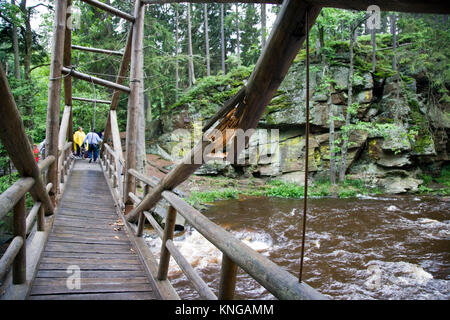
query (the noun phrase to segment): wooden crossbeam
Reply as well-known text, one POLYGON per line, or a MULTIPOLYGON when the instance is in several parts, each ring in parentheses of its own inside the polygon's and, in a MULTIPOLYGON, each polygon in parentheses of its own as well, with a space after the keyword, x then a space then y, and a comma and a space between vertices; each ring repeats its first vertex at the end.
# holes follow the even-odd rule
POLYGON ((135 18, 131 15, 122 11, 119 10, 111 6, 96 0, 81 0, 84 2, 100 9, 122 18, 131 22, 134 22, 135 18))
POLYGON ((78 79, 97 84, 110 88, 118 90, 120 90, 126 93, 130 93, 130 88, 116 83, 99 78, 82 73, 69 68, 63 67, 61 71, 62 71, 62 73, 66 75, 70 75, 78 79))
MULTIPOLYGON (((380 7, 381 11, 392 11, 418 13, 449 14, 450 12, 450 6, 445 1, 435 0, 426 1, 422 0, 398 0, 394 1, 376 0, 304 0, 303 2, 313 6, 329 7, 354 10, 365 11, 371 5, 376 5, 380 7)), ((199 0, 142 0, 143 3, 151 5, 186 2, 187 3, 256 3, 277 4, 281 4, 283 0, 199 0)))
POLYGON ((206 0, 143 0, 142 3, 150 5, 160 4, 175 3, 229 3, 256 3, 277 4, 281 4, 283 0, 214 0, 210 1, 206 0))
POLYGON ((450 14, 450 7, 446 1, 438 0, 397 0, 393 1, 377 0, 305 0, 308 4, 325 7, 330 7, 355 10, 366 11, 369 6, 376 5, 383 11, 389 11, 406 12, 417 13, 450 14))
POLYGON ((87 47, 76 45, 72 45, 71 48, 75 50, 90 52, 97 53, 105 54, 110 55, 114 55, 123 56, 123 52, 97 48, 87 47))
MULTIPOLYGON (((309 29, 311 28, 321 9, 320 7, 310 7, 302 1, 292 0, 285 0, 275 23, 271 34, 255 67, 248 81, 245 96, 236 111, 237 117, 230 111, 215 128, 219 130, 224 134, 229 129, 235 130, 240 129, 245 131, 256 127, 267 105, 271 100, 282 81, 305 39, 305 32, 306 14, 308 14, 309 29)), ((147 195, 137 207, 130 211, 127 217, 127 221, 134 222, 142 211, 151 209, 161 198, 163 190, 171 190, 187 179, 192 174, 203 164, 203 152, 210 144, 214 143, 214 145, 231 143, 231 150, 235 150, 236 157, 243 150, 244 146, 235 143, 227 136, 224 141, 211 142, 203 138, 191 151, 182 162, 163 178, 157 186, 147 195), (202 159, 199 164, 198 159, 202 159)))
POLYGON ((110 104, 111 102, 112 101, 104 100, 98 100, 86 98, 76 97, 72 97, 72 100, 87 102, 105 104, 110 104))
MULTIPOLYGON (((116 83, 120 85, 123 83, 124 79, 129 67, 131 58, 131 52, 132 40, 133 28, 131 28, 128 34, 127 41, 125 48, 123 57, 120 65, 119 72, 118 77, 117 75, 116 83)), ((111 111, 115 110, 118 104, 121 92, 120 90, 115 90, 113 94, 111 103, 110 110, 111 111)), ((105 141, 110 137, 111 133, 111 117, 109 112, 104 133, 104 137, 105 141)), ((103 153, 103 144, 101 150, 103 153)))

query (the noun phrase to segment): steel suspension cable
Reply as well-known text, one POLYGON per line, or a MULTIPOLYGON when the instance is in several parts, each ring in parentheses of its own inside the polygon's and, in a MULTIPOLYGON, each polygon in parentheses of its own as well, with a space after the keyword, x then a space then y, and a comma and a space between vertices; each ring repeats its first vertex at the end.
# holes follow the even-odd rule
POLYGON ((309 55, 309 19, 308 15, 309 11, 306 9, 305 29, 306 37, 306 101, 306 110, 305 133, 305 166, 304 189, 303 214, 302 233, 302 237, 301 254, 300 261, 299 282, 302 282, 302 278, 304 257, 306 230, 307 202, 308 184, 308 176, 309 154, 309 122, 310 118, 309 101, 309 93, 310 89, 309 87, 310 83, 309 74, 309 66, 310 62, 309 55))

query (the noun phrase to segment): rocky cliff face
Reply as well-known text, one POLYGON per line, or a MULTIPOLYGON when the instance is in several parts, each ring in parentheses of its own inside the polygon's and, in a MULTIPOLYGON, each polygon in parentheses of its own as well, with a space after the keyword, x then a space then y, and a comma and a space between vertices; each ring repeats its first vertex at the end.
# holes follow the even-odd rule
MULTIPOLYGON (((348 132, 349 147, 345 171, 354 178, 363 179, 384 188, 389 193, 399 193, 416 190, 422 182, 418 175, 423 171, 438 168, 449 159, 448 154, 449 146, 447 137, 450 126, 450 105, 431 105, 425 98, 428 89, 426 76, 422 73, 405 70, 399 74, 381 76, 356 69, 353 87, 351 127, 344 127, 347 110, 349 68, 343 63, 333 65, 317 62, 310 66, 311 122, 311 137, 309 150, 305 151, 305 75, 303 62, 298 61, 293 64, 285 80, 265 112, 255 133, 252 137, 248 147, 240 156, 241 164, 209 163, 198 170, 197 174, 221 174, 229 176, 245 175, 266 176, 302 184, 304 177, 304 159, 309 156, 309 169, 312 180, 329 176, 330 158, 330 120, 334 125, 334 141, 339 164, 339 148, 342 143, 344 132, 348 132), (265 133, 277 128, 278 133, 268 137, 265 133)), ((181 102, 163 117, 163 134, 159 136, 157 141, 149 150, 169 158, 176 143, 170 139, 171 133, 178 128, 192 128, 193 120, 206 120, 221 106, 218 97, 225 98, 228 91, 235 92, 249 74, 249 69, 244 68, 218 83, 213 82, 181 102)))

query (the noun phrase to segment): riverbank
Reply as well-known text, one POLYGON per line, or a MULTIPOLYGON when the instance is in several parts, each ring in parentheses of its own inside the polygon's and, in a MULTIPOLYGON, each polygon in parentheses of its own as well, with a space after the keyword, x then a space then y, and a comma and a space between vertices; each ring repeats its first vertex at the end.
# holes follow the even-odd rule
MULTIPOLYGON (((185 192, 189 203, 194 206, 200 209, 206 205, 218 200, 237 199, 244 196, 273 197, 282 198, 304 198, 304 187, 295 183, 286 182, 273 178, 229 178, 221 176, 194 176, 182 185, 181 189, 185 192)), ((309 182, 308 191, 308 197, 313 198, 324 198, 328 197, 337 198, 353 198, 360 195, 367 196, 373 196, 386 194, 385 189, 370 184, 369 182, 358 179, 347 178, 345 181, 333 185, 329 180, 318 180, 309 182)), ((446 166, 438 177, 434 177, 427 175, 421 175, 423 183, 416 192, 411 192, 408 194, 440 196, 446 197, 450 195, 450 167, 446 166)))

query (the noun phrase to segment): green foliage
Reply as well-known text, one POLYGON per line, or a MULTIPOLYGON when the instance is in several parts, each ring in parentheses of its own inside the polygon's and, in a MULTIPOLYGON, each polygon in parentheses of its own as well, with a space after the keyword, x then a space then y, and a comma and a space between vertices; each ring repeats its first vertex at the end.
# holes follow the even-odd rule
POLYGON ((294 198, 299 198, 303 197, 304 193, 304 187, 298 185, 294 183, 287 183, 277 180, 272 180, 268 183, 271 187, 267 190, 266 189, 265 195, 271 197, 294 198))
POLYGON ((228 189, 217 190, 205 191, 203 192, 193 191, 190 196, 187 200, 190 204, 194 206, 200 203, 210 203, 218 200, 235 199, 237 198, 239 193, 237 189, 227 188, 228 189))
POLYGON ((231 98, 242 86, 244 84, 244 80, 250 76, 252 70, 252 66, 249 67, 241 66, 229 71, 226 75, 220 74, 215 76, 205 77, 198 81, 194 87, 181 96, 178 102, 168 107, 163 113, 175 113, 181 108, 188 106, 191 113, 199 113, 201 116, 206 117, 213 115, 223 104, 227 100, 231 98))

